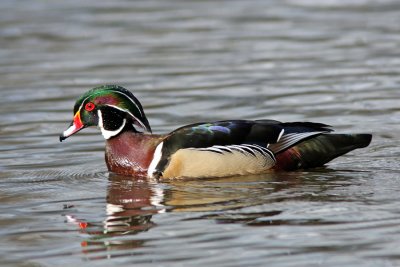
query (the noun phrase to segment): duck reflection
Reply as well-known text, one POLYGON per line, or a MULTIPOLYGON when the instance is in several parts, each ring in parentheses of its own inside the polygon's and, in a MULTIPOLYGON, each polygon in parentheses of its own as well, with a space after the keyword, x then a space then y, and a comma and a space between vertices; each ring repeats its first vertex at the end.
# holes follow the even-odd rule
POLYGON ((106 198, 106 213, 107 217, 104 223, 104 232, 112 234, 133 234, 150 229, 154 225, 151 221, 153 214, 165 212, 165 208, 162 203, 163 201, 163 192, 162 185, 155 182, 151 182, 145 179, 143 180, 132 180, 132 178, 115 175, 111 175, 106 198))
POLYGON ((110 174, 105 206, 106 217, 102 223, 88 223, 76 220, 83 232, 92 236, 89 240, 82 242, 82 252, 88 254, 106 251, 106 255, 99 253, 87 259, 94 259, 115 257, 125 255, 124 251, 131 255, 135 249, 145 246, 148 239, 141 239, 139 234, 148 231, 157 225, 152 221, 154 215, 166 212, 193 212, 193 216, 184 220, 212 219, 218 222, 241 223, 261 217, 274 217, 283 211, 263 209, 255 213, 242 213, 242 208, 255 206, 280 201, 292 188, 302 184, 301 172, 283 174, 273 173, 264 175, 246 176, 212 179, 190 180, 152 181, 145 179, 134 179, 128 177, 110 174), (234 217, 230 212, 227 218, 226 210, 237 210, 234 217), (111 253, 119 249, 119 253, 111 253))
POLYGON ((165 212, 165 206, 162 204, 163 200, 163 185, 154 181, 135 179, 118 175, 110 174, 107 192, 105 210, 106 217, 101 223, 95 222, 88 222, 76 218, 72 216, 67 216, 68 221, 78 225, 82 233, 92 236, 81 243, 83 253, 88 254, 99 253, 99 255, 87 257, 90 260, 107 258, 125 255, 123 253, 112 254, 112 251, 125 251, 129 252, 144 245, 146 241, 136 238, 137 233, 148 231, 156 224, 151 221, 153 214, 165 212), (122 237, 132 235, 132 237, 124 238, 122 237), (103 254, 106 250, 106 255, 103 254))
POLYGON ((213 179, 193 180, 173 180, 168 182, 171 186, 170 194, 165 197, 164 203, 170 207, 169 210, 176 212, 210 212, 220 214, 227 210, 234 210, 266 203, 270 201, 274 201, 271 194, 300 184, 299 176, 300 172, 286 173, 275 173, 271 172, 263 175, 234 176, 230 177, 213 179))

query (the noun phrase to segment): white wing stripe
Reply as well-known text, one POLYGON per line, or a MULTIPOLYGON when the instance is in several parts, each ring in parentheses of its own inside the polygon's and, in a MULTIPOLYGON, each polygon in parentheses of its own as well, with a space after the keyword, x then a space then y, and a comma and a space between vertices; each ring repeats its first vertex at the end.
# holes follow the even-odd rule
POLYGON ((270 149, 275 153, 277 153, 290 147, 302 140, 309 137, 323 133, 322 131, 318 131, 320 132, 316 132, 296 133, 292 133, 284 135, 282 137, 278 143, 272 144, 269 145, 269 149, 270 149))
POLYGON ((278 137, 276 142, 279 142, 282 137, 284 134, 285 130, 283 129, 282 129, 278 137))

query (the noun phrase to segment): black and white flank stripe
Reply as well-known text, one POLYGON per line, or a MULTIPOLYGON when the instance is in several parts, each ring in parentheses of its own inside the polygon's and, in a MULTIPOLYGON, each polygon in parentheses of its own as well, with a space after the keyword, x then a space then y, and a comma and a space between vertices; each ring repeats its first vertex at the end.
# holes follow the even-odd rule
POLYGON ((221 154, 238 152, 247 156, 251 156, 256 157, 260 155, 270 159, 274 162, 276 162, 275 156, 274 155, 272 151, 267 148, 256 145, 246 144, 243 144, 239 145, 232 145, 224 146, 216 145, 211 147, 203 148, 189 148, 195 150, 202 151, 206 151, 213 152, 221 154))

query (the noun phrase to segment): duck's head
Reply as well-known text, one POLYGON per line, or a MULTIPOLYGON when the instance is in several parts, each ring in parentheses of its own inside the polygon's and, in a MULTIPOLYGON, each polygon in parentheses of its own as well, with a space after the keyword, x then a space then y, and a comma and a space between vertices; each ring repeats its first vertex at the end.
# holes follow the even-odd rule
POLYGON ((74 115, 73 120, 69 128, 60 135, 60 141, 64 140, 70 136, 87 127, 96 126, 100 128, 105 139, 108 139, 119 134, 124 129, 129 128, 138 132, 138 127, 144 131, 151 132, 151 128, 145 115, 141 104, 131 92, 122 87, 114 85, 105 85, 91 89, 80 97, 76 102, 74 108, 74 115))

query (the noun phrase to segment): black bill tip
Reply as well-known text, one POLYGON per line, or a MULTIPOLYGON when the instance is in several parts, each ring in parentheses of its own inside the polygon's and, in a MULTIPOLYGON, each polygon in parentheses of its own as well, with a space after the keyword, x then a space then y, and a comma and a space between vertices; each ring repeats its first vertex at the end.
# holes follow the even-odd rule
POLYGON ((61 142, 67 138, 68 137, 65 137, 62 133, 59 137, 59 141, 61 142))

